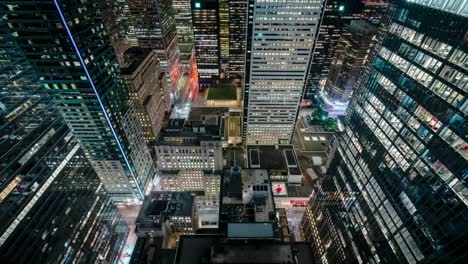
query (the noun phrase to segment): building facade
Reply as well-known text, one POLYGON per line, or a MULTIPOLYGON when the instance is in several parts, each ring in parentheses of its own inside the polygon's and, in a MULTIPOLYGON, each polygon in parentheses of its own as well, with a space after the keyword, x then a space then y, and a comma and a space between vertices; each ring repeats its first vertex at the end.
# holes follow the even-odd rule
POLYGON ((357 87, 365 70, 369 63, 370 58, 377 41, 378 27, 362 20, 356 20, 345 26, 337 45, 334 58, 325 85, 326 96, 331 100, 343 103, 347 103, 351 96, 354 88, 357 87))
POLYGON ((169 111, 171 106, 171 101, 168 89, 165 84, 165 74, 161 70, 159 61, 155 51, 150 49, 129 48, 124 55, 131 61, 127 63, 128 67, 121 69, 122 76, 126 81, 132 103, 135 109, 140 126, 143 128, 145 141, 148 146, 153 145, 163 124, 165 117, 169 111))
POLYGON ((317 33, 313 56, 310 67, 304 95, 304 99, 309 100, 313 99, 318 92, 324 85, 330 69, 334 56, 337 44, 342 33, 343 25, 357 19, 361 19, 362 5, 359 1, 333 0, 323 1, 321 21, 317 33))
POLYGON ((129 15, 133 28, 138 47, 155 49, 160 60, 161 68, 167 73, 168 87, 172 92, 176 89, 181 76, 180 55, 179 45, 178 41, 175 14, 171 0, 150 1, 142 0, 128 0, 129 15))
POLYGON ((161 191, 174 192, 190 192, 201 193, 204 195, 197 195, 196 203, 199 208, 210 206, 219 205, 220 195, 220 191, 221 175, 210 172, 206 172, 202 170, 182 170, 176 173, 162 173, 160 177, 160 185, 161 191))
POLYGON ((222 142, 219 138, 200 135, 191 132, 185 133, 182 131, 178 132, 172 131, 168 135, 164 134, 160 135, 155 147, 158 169, 165 170, 179 170, 183 169, 202 170, 219 170, 223 168, 222 149, 222 142))
POLYGON ((124 54, 127 49, 132 46, 137 45, 137 42, 134 35, 135 33, 132 26, 129 14, 128 4, 126 0, 98 0, 100 10, 101 10, 103 18, 103 23, 110 40, 111 46, 113 47, 115 56, 119 65, 125 65, 124 54))
POLYGON ((127 91, 124 82, 119 73, 109 38, 104 29, 102 16, 98 3, 88 2, 78 6, 69 1, 39 3, 35 2, 28 3, 13 1, 3 5, 10 34, 16 38, 18 48, 31 65, 42 86, 52 97, 62 116, 76 138, 80 143, 108 192, 118 201, 143 199, 143 192, 153 175, 146 170, 141 171, 135 168, 138 159, 144 157, 145 162, 151 163, 150 155, 145 149, 135 148, 129 141, 130 136, 140 136, 141 128, 136 131, 137 135, 129 135, 125 133, 122 122, 125 118, 129 122, 138 122, 133 118, 127 118, 129 108, 127 91), (15 21, 34 24, 36 27, 23 27, 15 21), (28 11, 33 12, 31 16, 25 15, 28 11), (48 26, 51 22, 55 26, 48 26))
POLYGON ((247 11, 247 0, 230 0, 229 3, 229 55, 228 78, 235 80, 241 86, 244 79, 245 73, 245 49, 246 45, 247 11))
POLYGON ((198 70, 200 88, 204 89, 209 86, 218 82, 220 74, 220 60, 219 11, 219 0, 203 0, 205 1, 192 0, 192 17, 194 37, 194 44, 198 70))
POLYGON ((304 89, 304 85, 315 40, 316 30, 319 24, 323 1, 319 0, 301 1, 291 1, 281 0, 273 2, 258 0, 249 1, 247 38, 246 71, 244 94, 244 131, 247 144, 281 144, 290 142, 296 121, 297 114, 304 89))
MULTIPOLYGON (((219 27, 220 49, 220 60, 222 65, 227 65, 229 60, 230 46, 229 47, 230 39, 230 32, 229 34, 230 26, 230 12, 229 3, 231 1, 225 0, 219 0, 219 27)), ((221 66, 225 69, 226 67, 221 66)))
POLYGON ((349 198, 341 196, 337 193, 324 193, 318 185, 310 195, 310 199, 305 209, 300 225, 301 232, 304 240, 309 242, 314 256, 314 263, 353 263, 357 261, 354 257, 352 246, 341 242, 340 237, 343 236, 342 223, 339 218, 339 214, 335 213, 344 210, 340 205, 340 200, 349 198))
POLYGON ((467 234, 465 230, 467 209, 466 164, 467 155, 466 126, 467 103, 466 92, 468 79, 466 37, 467 12, 465 1, 438 2, 400 1, 399 5, 391 12, 394 16, 388 27, 388 34, 383 40, 382 46, 371 67, 369 77, 353 96, 346 118, 347 126, 342 138, 331 173, 332 177, 322 185, 324 191, 337 192, 350 198, 341 200, 344 210, 338 213, 344 225, 343 242, 356 245, 355 257, 363 262, 402 263, 456 263, 466 259, 467 234))
POLYGON ((225 133, 225 126, 226 120, 229 115, 229 108, 225 107, 193 107, 187 119, 170 119, 168 124, 161 132, 155 145, 156 159, 158 170, 165 171, 193 170, 216 171, 223 170, 223 146, 227 144, 225 133))
POLYGON ((40 263, 47 263, 67 260, 71 261, 91 263, 100 259, 110 262, 116 262, 119 257, 128 233, 128 228, 103 186, 76 139, 47 95, 43 93, 39 80, 18 45, 7 24, 4 19, 0 23, 0 81, 1 85, 0 144, 0 263, 30 263, 34 261, 40 263))
POLYGON ((192 11, 191 0, 172 0, 172 6, 174 11, 174 15, 176 26, 179 45, 188 45, 193 46, 193 40, 192 11))
POLYGON ((135 232, 138 236, 143 237, 150 235, 170 240, 172 235, 189 234, 193 234, 194 230, 195 208, 193 203, 194 197, 190 192, 151 192, 145 199, 139 212, 136 222, 135 232))

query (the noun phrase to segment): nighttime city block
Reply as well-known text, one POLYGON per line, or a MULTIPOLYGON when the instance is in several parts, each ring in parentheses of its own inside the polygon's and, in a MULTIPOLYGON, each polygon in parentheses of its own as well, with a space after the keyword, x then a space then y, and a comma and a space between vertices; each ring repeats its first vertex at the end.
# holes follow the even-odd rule
POLYGON ((468 264, 468 0, 0 0, 0 264, 241 264, 468 264))

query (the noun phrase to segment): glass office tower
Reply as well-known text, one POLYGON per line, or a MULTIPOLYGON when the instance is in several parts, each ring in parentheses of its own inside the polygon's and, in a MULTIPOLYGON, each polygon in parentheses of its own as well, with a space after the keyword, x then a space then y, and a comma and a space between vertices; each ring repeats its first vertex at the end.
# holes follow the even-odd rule
POLYGON ((35 263, 70 262, 93 263, 99 259, 114 263, 119 256, 128 233, 128 227, 121 217, 116 207, 104 190, 103 185, 90 164, 79 144, 47 95, 42 92, 42 86, 17 43, 17 36, 11 34, 11 29, 5 20, 0 20, 0 187, 0 263, 35 263))
POLYGON ((101 13, 97 1, 88 1, 78 2, 70 0, 51 1, 1 1, 0 6, 8 31, 15 40, 18 47, 38 77, 42 88, 50 94, 65 121, 82 147, 108 192, 119 202, 143 199, 143 191, 152 178, 154 169, 150 155, 144 147, 143 133, 136 122, 135 111, 129 108, 127 90, 123 81, 118 72, 118 68, 109 38, 104 29, 101 13))
MULTIPOLYGON (((360 1, 350 0, 325 0, 322 9, 323 10, 314 48, 314 54, 312 59, 305 90, 304 99, 308 100, 313 99, 323 86, 328 75, 335 55, 335 51, 340 37, 343 33, 342 29, 344 25, 352 21, 361 19, 362 8, 364 0, 360 1)), ((376 4, 381 2, 375 1, 376 4)))
POLYGON ((228 78, 234 79, 238 83, 243 82, 245 73, 245 58, 247 14, 247 4, 248 0, 230 0, 229 3, 229 57, 228 78))
POLYGON ((192 0, 192 16, 195 52, 197 61, 200 87, 203 89, 218 82, 220 74, 220 57, 219 14, 219 0, 192 0))
POLYGON ((247 46, 246 61, 246 72, 244 94, 244 134, 247 144, 286 144, 290 142, 296 122, 296 118, 303 92, 316 34, 321 12, 323 0, 280 0, 276 1, 252 0, 248 4, 247 46))
POLYGON ((228 64, 230 47, 229 46, 230 32, 229 34, 230 26, 230 15, 229 2, 231 1, 225 0, 219 0, 219 28, 220 54, 220 60, 222 64, 228 64))
POLYGON ((179 45, 188 44, 193 45, 193 36, 192 19, 191 4, 191 0, 172 0, 172 5, 175 13, 174 16, 176 24, 177 34, 179 45))
POLYGON ((347 127, 339 147, 337 156, 332 166, 331 176, 321 187, 326 191, 341 194, 343 208, 335 211, 347 228, 341 231, 343 240, 354 248, 356 262, 368 263, 461 263, 467 258, 468 236, 466 225, 468 194, 466 179, 468 175, 467 164, 468 153, 466 116, 468 112, 466 93, 468 89, 468 53, 466 32, 468 21, 467 1, 401 1, 395 12, 379 52, 371 67, 369 77, 353 96, 346 118, 347 127))

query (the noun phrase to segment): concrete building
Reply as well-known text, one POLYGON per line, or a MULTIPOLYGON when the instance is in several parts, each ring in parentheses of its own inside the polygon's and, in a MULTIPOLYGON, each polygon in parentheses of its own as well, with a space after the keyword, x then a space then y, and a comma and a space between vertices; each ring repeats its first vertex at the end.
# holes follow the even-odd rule
POLYGON ((247 151, 249 168, 254 169, 264 169, 269 170, 270 175, 273 176, 272 180, 279 180, 294 184, 301 184, 302 180, 302 175, 298 161, 295 152, 294 147, 290 145, 273 146, 269 145, 257 145, 255 146, 248 146, 247 151))
POLYGON ((334 119, 311 121, 310 115, 301 115, 295 131, 293 142, 298 155, 306 159, 309 167, 315 166, 321 169, 323 174, 329 166, 336 152, 338 146, 340 133, 343 132, 343 126, 340 119, 334 119))
POLYGON ((171 92, 175 90, 179 82, 181 76, 180 55, 179 46, 177 36, 176 21, 174 15, 174 11, 171 0, 148 1, 144 0, 128 0, 128 5, 130 20, 139 47, 156 49, 155 50, 160 61, 162 70, 166 73, 166 77, 168 82, 168 87, 171 92))
POLYGON ((270 227, 272 232, 271 236, 273 237, 276 227, 272 223, 276 223, 275 209, 269 182, 268 171, 260 169, 242 169, 239 167, 234 167, 225 170, 223 180, 222 208, 220 214, 220 222, 222 228, 228 228, 231 223, 264 223, 270 227))
POLYGON ((274 146, 268 145, 247 146, 249 168, 261 168, 267 172, 267 176, 270 182, 269 186, 275 207, 279 213, 284 208, 284 214, 283 218, 287 218, 287 223, 280 224, 282 227, 280 233, 282 237, 294 236, 295 240, 301 240, 302 237, 299 231, 299 225, 310 195, 312 191, 310 183, 305 179, 293 146, 289 145, 274 146), (286 226, 288 227, 286 232, 286 226))
POLYGON ((319 24, 323 0, 284 0, 272 1, 250 0, 248 12, 246 67, 246 73, 244 93, 244 123, 245 143, 250 144, 288 144, 291 140, 302 95, 315 40, 316 30, 319 24))
POLYGON ((193 195, 189 192, 152 192, 146 196, 139 213, 136 222, 135 232, 138 236, 145 237, 148 235, 169 239, 171 235, 190 234, 194 233, 193 225, 195 213, 195 208, 193 205, 194 200, 193 195))
POLYGON ((204 229, 213 228, 218 228, 219 218, 220 195, 221 183, 221 174, 210 171, 192 170, 182 170, 177 172, 173 171, 164 171, 161 173, 158 187, 162 191, 179 191, 190 192, 194 194, 194 205, 197 210, 195 227, 204 229))
POLYGON ((197 196, 196 203, 197 207, 212 206, 219 206, 221 181, 221 175, 215 173, 198 170, 182 170, 178 172, 164 171, 160 176, 160 187, 161 191, 182 192, 194 192, 197 196))
POLYGON ((222 146, 227 144, 224 133, 225 118, 229 116, 229 109, 224 107, 193 107, 187 119, 171 119, 168 125, 161 132, 155 146, 158 169, 175 171, 188 169, 195 170, 217 171, 223 168, 222 146))
POLYGON ((131 48, 126 51, 124 55, 127 67, 121 69, 122 76, 126 81, 132 103, 136 111, 137 118, 144 131, 144 135, 146 144, 150 145, 154 144, 155 140, 159 133, 163 124, 164 119, 171 107, 171 102, 168 89, 166 88, 165 75, 161 70, 159 61, 155 51, 150 49, 131 48))

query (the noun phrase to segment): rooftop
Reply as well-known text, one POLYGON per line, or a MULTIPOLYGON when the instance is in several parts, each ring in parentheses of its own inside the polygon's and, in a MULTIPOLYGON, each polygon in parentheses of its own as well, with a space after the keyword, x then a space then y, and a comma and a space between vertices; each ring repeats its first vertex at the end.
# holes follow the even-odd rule
POLYGON ((124 54, 125 62, 127 63, 127 67, 123 68, 121 68, 121 71, 122 75, 133 75, 134 73, 145 59, 151 55, 152 56, 156 54, 151 52, 154 50, 147 48, 132 47, 128 49, 127 49, 124 54))
POLYGON ((181 55, 182 54, 191 54, 193 47, 193 45, 191 44, 183 43, 179 43, 179 47, 181 55))
POLYGON ((274 211, 275 211, 269 179, 267 170, 255 169, 240 169, 239 167, 235 167, 229 170, 226 170, 223 179, 223 206, 222 210, 225 216, 227 222, 271 222, 274 218, 274 211), (236 208, 239 204, 241 208, 236 208))
POLYGON ((301 174, 299 169, 296 155, 294 149, 292 145, 283 145, 279 146, 265 145, 251 145, 247 147, 248 153, 249 164, 250 168, 260 168, 270 170, 279 171, 279 170, 288 172, 289 175, 297 175, 301 174))
POLYGON ((175 249, 166 249, 162 248, 162 238, 158 237, 153 237, 147 236, 145 237, 139 237, 137 240, 131 257, 130 264, 141 264, 145 263, 160 264, 173 264, 175 257, 175 249))
POLYGON ((208 93, 207 100, 237 100, 237 89, 235 85, 231 83, 223 83, 216 86, 212 87, 209 88, 208 93))
POLYGON ((314 264, 309 243, 293 243, 279 242, 274 240, 256 239, 244 239, 240 240, 234 239, 228 239, 222 236, 208 235, 200 236, 181 236, 179 240, 175 263, 179 264, 216 263, 266 263, 270 264, 281 263, 314 264))
POLYGON ((267 238, 274 238, 274 231, 273 227, 271 223, 229 223, 227 233, 229 238, 267 238))
POLYGON ((231 116, 227 118, 227 121, 225 126, 225 130, 224 134, 227 135, 229 136, 227 137, 240 137, 241 135, 241 117, 239 116, 231 116))
POLYGON ((287 196, 290 197, 309 197, 312 192, 312 189, 310 185, 306 182, 301 185, 287 185, 287 196))
POLYGON ((229 108, 227 107, 192 107, 192 108, 189 115, 187 120, 190 122, 198 121, 202 121, 206 120, 207 117, 213 116, 217 116, 217 117, 221 116, 225 116, 229 115, 229 108))
POLYGON ((229 115, 229 108, 225 107, 192 107, 187 119, 182 118, 170 119, 166 127, 162 129, 158 137, 156 145, 198 145, 203 141, 220 141, 224 139, 224 125, 225 117, 229 115))
POLYGON ((192 217, 193 203, 194 198, 190 192, 151 192, 145 199, 143 203, 137 219, 137 228, 160 228, 162 223, 170 217, 175 216, 188 217, 192 217))

